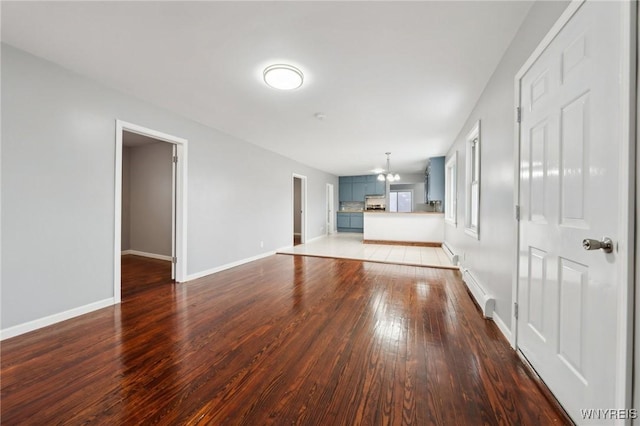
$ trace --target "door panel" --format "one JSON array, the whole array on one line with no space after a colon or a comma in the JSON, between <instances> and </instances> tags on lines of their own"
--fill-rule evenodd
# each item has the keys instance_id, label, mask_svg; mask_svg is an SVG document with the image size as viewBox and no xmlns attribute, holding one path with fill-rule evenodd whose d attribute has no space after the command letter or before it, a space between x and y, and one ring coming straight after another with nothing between
<instances>
[{"instance_id":1,"label":"door panel","mask_svg":"<svg viewBox=\"0 0 640 426\"><path fill-rule=\"evenodd\" d=\"M621 3L585 2L540 55L520 80L521 121L520 128L520 196L518 304L521 308L517 325L518 347L574 420L581 423L581 409L615 408L617 357L617 294L620 283L618 277L618 254L583 250L581 241L586 238L599 239L606 235L616 242L620 239L619 207L620 157L622 126L620 77L621 73Z\"/></svg>"}]
</instances>

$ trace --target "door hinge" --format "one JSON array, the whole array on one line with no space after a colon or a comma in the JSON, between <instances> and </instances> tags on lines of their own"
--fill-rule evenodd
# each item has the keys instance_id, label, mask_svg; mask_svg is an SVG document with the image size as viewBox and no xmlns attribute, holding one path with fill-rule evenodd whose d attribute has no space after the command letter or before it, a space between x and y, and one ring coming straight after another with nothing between
<instances>
[{"instance_id":1,"label":"door hinge","mask_svg":"<svg viewBox=\"0 0 640 426\"><path fill-rule=\"evenodd\" d=\"M515 319L518 319L519 313L518 307L518 303L516 302L514 302L514 315Z\"/></svg>"},{"instance_id":2,"label":"door hinge","mask_svg":"<svg viewBox=\"0 0 640 426\"><path fill-rule=\"evenodd\" d=\"M178 156L173 156L172 160L174 164L175 163L178 163Z\"/></svg>"},{"instance_id":3,"label":"door hinge","mask_svg":"<svg viewBox=\"0 0 640 426\"><path fill-rule=\"evenodd\" d=\"M171 261L172 261L173 264L176 264L177 262L177 257L172 257Z\"/></svg>"},{"instance_id":4,"label":"door hinge","mask_svg":"<svg viewBox=\"0 0 640 426\"><path fill-rule=\"evenodd\" d=\"M516 122L519 123L521 122L521 109L520 107L516 107Z\"/></svg>"},{"instance_id":5,"label":"door hinge","mask_svg":"<svg viewBox=\"0 0 640 426\"><path fill-rule=\"evenodd\" d=\"M515 207L515 218L518 222L520 219L520 207L521 206L517 205Z\"/></svg>"}]
</instances>

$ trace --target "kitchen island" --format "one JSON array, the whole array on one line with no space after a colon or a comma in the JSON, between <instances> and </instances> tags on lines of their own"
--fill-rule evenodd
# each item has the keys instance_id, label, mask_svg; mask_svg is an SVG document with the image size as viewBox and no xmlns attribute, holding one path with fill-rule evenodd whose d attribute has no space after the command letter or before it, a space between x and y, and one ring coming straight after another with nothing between
<instances>
[{"instance_id":1,"label":"kitchen island","mask_svg":"<svg viewBox=\"0 0 640 426\"><path fill-rule=\"evenodd\" d=\"M364 212L363 243L414 243L417 245L440 246L444 239L444 213L428 212L396 213L394 212Z\"/></svg>"}]
</instances>

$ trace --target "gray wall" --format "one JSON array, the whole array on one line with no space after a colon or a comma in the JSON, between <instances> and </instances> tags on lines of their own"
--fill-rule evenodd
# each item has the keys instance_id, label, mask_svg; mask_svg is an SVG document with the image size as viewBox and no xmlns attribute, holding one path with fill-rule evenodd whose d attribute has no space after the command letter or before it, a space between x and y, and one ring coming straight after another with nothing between
<instances>
[{"instance_id":1,"label":"gray wall","mask_svg":"<svg viewBox=\"0 0 640 426\"><path fill-rule=\"evenodd\" d=\"M122 196L121 237L121 250L123 251L131 249L130 240L130 155L132 147L123 147L122 156Z\"/></svg>"},{"instance_id":2,"label":"gray wall","mask_svg":"<svg viewBox=\"0 0 640 426\"><path fill-rule=\"evenodd\" d=\"M119 119L187 139L189 152L188 173L188 193L187 274L194 274L291 245L292 214L292 172L308 176L308 238L324 235L326 182L338 185L337 177L314 169L103 86L44 60L2 44L2 201L2 257L1 324L4 329L113 297L115 121Z\"/></svg>"},{"instance_id":3,"label":"gray wall","mask_svg":"<svg viewBox=\"0 0 640 426\"><path fill-rule=\"evenodd\" d=\"M130 148L130 249L147 253L169 256L172 254L172 165L173 147L171 143L159 142Z\"/></svg>"},{"instance_id":4,"label":"gray wall","mask_svg":"<svg viewBox=\"0 0 640 426\"><path fill-rule=\"evenodd\" d=\"M509 328L511 323L512 272L515 251L514 184L514 95L514 79L517 72L564 10L568 2L536 2L513 40L447 155L447 160L456 150L458 154L458 201L457 206L458 226L445 224L445 242L453 248L454 252L460 255L461 263L471 271L485 289L496 298L496 313ZM477 120L481 120L481 169L480 240L464 234L465 192L465 137Z\"/></svg>"}]
</instances>

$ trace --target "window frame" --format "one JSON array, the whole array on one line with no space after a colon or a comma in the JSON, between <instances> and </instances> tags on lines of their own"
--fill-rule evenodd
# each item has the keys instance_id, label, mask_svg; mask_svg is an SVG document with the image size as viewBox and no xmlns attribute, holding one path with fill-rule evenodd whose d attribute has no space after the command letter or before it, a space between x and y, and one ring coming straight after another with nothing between
<instances>
[{"instance_id":1,"label":"window frame","mask_svg":"<svg viewBox=\"0 0 640 426\"><path fill-rule=\"evenodd\" d=\"M397 190L389 190L389 212L402 213L409 213L413 212L413 211L414 194L412 189L401 189ZM395 211L391 210L391 194L394 193L402 193L404 192L409 193L411 198L410 209L408 212L400 211L397 210L398 207L397 196L396 194L396 209Z\"/></svg>"},{"instance_id":2,"label":"window frame","mask_svg":"<svg viewBox=\"0 0 640 426\"><path fill-rule=\"evenodd\" d=\"M457 200L458 196L457 181L458 154L455 150L453 154L445 161L445 198L444 202L445 222L457 227Z\"/></svg>"},{"instance_id":3,"label":"window frame","mask_svg":"<svg viewBox=\"0 0 640 426\"><path fill-rule=\"evenodd\" d=\"M480 240L480 226L481 172L481 134L480 121L478 120L466 137L466 160L465 189L466 195L465 218L465 234Z\"/></svg>"}]
</instances>

